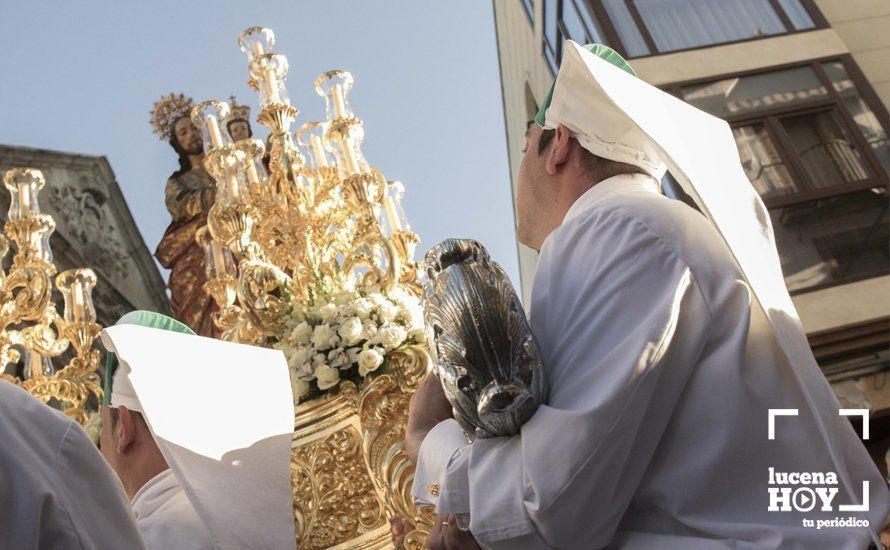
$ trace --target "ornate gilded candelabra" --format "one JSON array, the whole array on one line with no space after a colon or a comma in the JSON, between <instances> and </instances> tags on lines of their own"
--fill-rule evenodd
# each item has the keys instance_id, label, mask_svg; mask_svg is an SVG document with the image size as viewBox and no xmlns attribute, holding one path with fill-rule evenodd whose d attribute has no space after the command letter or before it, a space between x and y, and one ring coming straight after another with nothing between
<instances>
[{"instance_id":1,"label":"ornate gilded candelabra","mask_svg":"<svg viewBox=\"0 0 890 550\"><path fill-rule=\"evenodd\" d=\"M430 520L415 509L409 496L414 472L405 455L403 441L409 397L431 366L421 329L410 313L421 295L418 267L412 259L418 241L401 209L402 185L388 181L368 164L360 148L364 136L361 120L354 115L348 96L354 80L348 72L330 71L317 78L314 88L326 101L326 121L305 123L293 136L290 129L297 114L284 86L289 64L284 56L274 52L274 35L270 29L254 27L241 34L239 45L249 59L249 85L259 93L261 111L257 120L269 129L268 148L257 138L233 142L222 124L231 108L226 102L208 101L195 106L191 116L204 135L206 168L217 182L217 201L208 214L208 227L196 236L206 253L208 282L205 287L221 309L214 319L226 340L283 348L298 392L292 462L295 521L298 547L378 548L390 545L388 517L399 517L408 530L403 544L408 547L424 546ZM350 317L329 331L334 310Z\"/></svg>"},{"instance_id":2,"label":"ornate gilded candelabra","mask_svg":"<svg viewBox=\"0 0 890 550\"><path fill-rule=\"evenodd\" d=\"M15 245L16 250L8 269L0 269L0 378L19 385L44 402L59 409L83 425L89 417L88 408L98 406L102 393L98 375L99 353L91 345L100 331L92 301L92 290L96 283L96 276L91 269L73 269L62 272L55 279L55 287L64 297L64 313L59 315L52 297L53 277L56 273L48 240L56 227L52 217L39 211L38 194L45 183L43 174L37 169L17 168L6 171L3 180L12 197L4 232L6 236L0 234L0 259L5 267L10 239ZM53 363L70 354L70 360L62 368Z\"/></svg>"}]
</instances>

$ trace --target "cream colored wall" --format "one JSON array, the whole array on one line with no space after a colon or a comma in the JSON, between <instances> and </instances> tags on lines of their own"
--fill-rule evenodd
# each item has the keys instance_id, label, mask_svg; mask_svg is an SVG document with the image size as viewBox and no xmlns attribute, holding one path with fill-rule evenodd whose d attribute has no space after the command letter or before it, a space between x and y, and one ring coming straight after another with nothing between
<instances>
[{"instance_id":1,"label":"cream colored wall","mask_svg":"<svg viewBox=\"0 0 890 550\"><path fill-rule=\"evenodd\" d=\"M808 333L819 332L836 327L859 323L890 315L890 276L883 276L794 296L793 300L804 328Z\"/></svg>"},{"instance_id":2,"label":"cream colored wall","mask_svg":"<svg viewBox=\"0 0 890 550\"><path fill-rule=\"evenodd\" d=\"M530 118L526 104L525 86L527 82L538 105L548 90L553 78L541 52L541 17L535 17L536 28L532 28L521 2L517 0L493 0L497 33L505 115L508 150L512 188L515 194L516 177L521 159L526 125ZM524 304L528 304L531 291L531 285L537 258L537 252L519 244L519 262L521 281L521 292ZM535 0L536 13L541 13L542 0Z\"/></svg>"},{"instance_id":3,"label":"cream colored wall","mask_svg":"<svg viewBox=\"0 0 890 550\"><path fill-rule=\"evenodd\" d=\"M639 77L655 86L745 71L803 61L815 58L850 53L840 36L831 29L820 30L732 44L637 59L630 61Z\"/></svg>"},{"instance_id":4,"label":"cream colored wall","mask_svg":"<svg viewBox=\"0 0 890 550\"><path fill-rule=\"evenodd\" d=\"M815 0L832 28L632 60L632 64L641 78L656 86L677 82L850 53L886 105L890 106L890 0ZM526 82L539 104L549 88L552 78L541 51L541 0L536 0L536 28L532 29L520 0L493 0L500 58L509 158L514 192L526 124L529 119L525 98ZM883 277L796 296L794 300L803 323L809 333L890 315L890 277ZM519 253L523 300L527 305L536 261L535 252L521 245Z\"/></svg>"},{"instance_id":5,"label":"cream colored wall","mask_svg":"<svg viewBox=\"0 0 890 550\"><path fill-rule=\"evenodd\" d=\"M885 105L890 109L890 0L815 0L816 4L831 26L848 48L854 59Z\"/></svg>"}]
</instances>

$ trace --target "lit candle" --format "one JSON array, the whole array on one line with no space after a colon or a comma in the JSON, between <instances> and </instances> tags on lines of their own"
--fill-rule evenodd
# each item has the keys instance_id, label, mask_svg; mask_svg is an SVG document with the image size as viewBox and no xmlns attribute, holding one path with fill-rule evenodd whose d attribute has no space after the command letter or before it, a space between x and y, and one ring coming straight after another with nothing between
<instances>
[{"instance_id":1,"label":"lit candle","mask_svg":"<svg viewBox=\"0 0 890 550\"><path fill-rule=\"evenodd\" d=\"M30 192L29 194L30 186L24 183L19 186L19 217L23 219L28 217L30 212Z\"/></svg>"},{"instance_id":2,"label":"lit candle","mask_svg":"<svg viewBox=\"0 0 890 550\"><path fill-rule=\"evenodd\" d=\"M403 229L400 218L397 211L394 199L390 196L386 196L384 199L384 208L388 219L394 233Z\"/></svg>"},{"instance_id":3,"label":"lit candle","mask_svg":"<svg viewBox=\"0 0 890 550\"><path fill-rule=\"evenodd\" d=\"M326 157L321 139L315 135L311 135L311 144L316 161L317 167L324 167L328 166L327 158Z\"/></svg>"},{"instance_id":4,"label":"lit candle","mask_svg":"<svg viewBox=\"0 0 890 550\"><path fill-rule=\"evenodd\" d=\"M341 86L339 85L334 85L332 89L332 94L334 113L335 118L345 118L346 108Z\"/></svg>"},{"instance_id":5,"label":"lit candle","mask_svg":"<svg viewBox=\"0 0 890 550\"><path fill-rule=\"evenodd\" d=\"M85 306L85 302L83 288L81 284L75 284L72 289L72 306L74 322L78 323L83 321L83 315Z\"/></svg>"},{"instance_id":6,"label":"lit candle","mask_svg":"<svg viewBox=\"0 0 890 550\"><path fill-rule=\"evenodd\" d=\"M216 276L219 277L226 274L226 265L224 253L222 246L217 241L211 241L211 249Z\"/></svg>"},{"instance_id":7,"label":"lit candle","mask_svg":"<svg viewBox=\"0 0 890 550\"><path fill-rule=\"evenodd\" d=\"M215 116L206 116L206 126L207 126L213 148L217 148L223 146L223 141L219 126Z\"/></svg>"}]
</instances>

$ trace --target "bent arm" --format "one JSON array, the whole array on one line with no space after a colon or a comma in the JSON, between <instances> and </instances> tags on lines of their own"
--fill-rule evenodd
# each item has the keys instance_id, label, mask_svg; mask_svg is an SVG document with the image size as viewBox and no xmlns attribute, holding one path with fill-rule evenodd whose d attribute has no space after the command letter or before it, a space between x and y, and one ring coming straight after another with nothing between
<instances>
[{"instance_id":1,"label":"bent arm","mask_svg":"<svg viewBox=\"0 0 890 550\"><path fill-rule=\"evenodd\" d=\"M534 288L537 299L532 307L532 327L539 341L551 389L550 403L541 406L516 437L477 440L470 445L459 445L454 435L458 428L453 421L437 426L423 443L418 462L418 480L439 479L439 498L420 499L437 505L439 513L470 515L470 530L479 542L490 548L602 547L609 543L634 495L707 338L710 315L692 273L676 254L642 223L609 213L577 220L558 229L544 245ZM415 496L424 489L415 485Z\"/></svg>"}]
</instances>

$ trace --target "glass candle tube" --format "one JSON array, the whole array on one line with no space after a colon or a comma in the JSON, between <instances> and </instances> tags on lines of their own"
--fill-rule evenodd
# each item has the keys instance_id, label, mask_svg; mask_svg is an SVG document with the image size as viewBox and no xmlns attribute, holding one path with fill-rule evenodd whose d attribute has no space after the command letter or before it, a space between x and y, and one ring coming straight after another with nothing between
<instances>
[{"instance_id":1,"label":"glass candle tube","mask_svg":"<svg viewBox=\"0 0 890 550\"><path fill-rule=\"evenodd\" d=\"M227 275L234 276L237 270L232 252L227 248L212 238L209 231L205 226L196 233L196 240L203 250L205 257L205 274L208 280Z\"/></svg>"},{"instance_id":2,"label":"glass candle tube","mask_svg":"<svg viewBox=\"0 0 890 550\"><path fill-rule=\"evenodd\" d=\"M355 117L350 104L348 97L353 84L353 78L351 74L345 71L335 70L324 73L317 78L315 84L316 93L325 98L326 106L326 115L329 120L351 118Z\"/></svg>"},{"instance_id":3,"label":"glass candle tube","mask_svg":"<svg viewBox=\"0 0 890 550\"><path fill-rule=\"evenodd\" d=\"M312 168L323 168L331 165L332 161L329 157L329 153L325 146L324 140L327 129L327 124L320 122L308 122L300 127L295 135L297 143L304 152L307 153L308 163Z\"/></svg>"},{"instance_id":4,"label":"glass candle tube","mask_svg":"<svg viewBox=\"0 0 890 550\"><path fill-rule=\"evenodd\" d=\"M50 359L37 351L25 347L23 355L24 366L23 371L23 379L27 380L36 377L48 377L53 375L54 370Z\"/></svg>"},{"instance_id":5,"label":"glass candle tube","mask_svg":"<svg viewBox=\"0 0 890 550\"><path fill-rule=\"evenodd\" d=\"M56 285L64 300L64 320L69 323L96 323L96 313L92 298L92 292L96 282L96 277L91 269L72 269L59 274L56 279Z\"/></svg>"},{"instance_id":6,"label":"glass candle tube","mask_svg":"<svg viewBox=\"0 0 890 550\"><path fill-rule=\"evenodd\" d=\"M27 168L14 168L4 174L4 184L10 193L10 205L8 216L10 220L21 220L40 213L38 194L45 184L45 178L40 170Z\"/></svg>"},{"instance_id":7,"label":"glass candle tube","mask_svg":"<svg viewBox=\"0 0 890 550\"><path fill-rule=\"evenodd\" d=\"M238 40L239 48L244 52L247 57L249 62L252 62L255 58L267 53L271 53L275 44L275 40L274 33L271 29L263 27L251 27L244 31Z\"/></svg>"},{"instance_id":8,"label":"glass candle tube","mask_svg":"<svg viewBox=\"0 0 890 550\"><path fill-rule=\"evenodd\" d=\"M270 54L266 53L255 58L250 62L250 74L259 85L260 97L260 105L262 109L274 104L290 105L290 99L285 84L286 77L289 67L285 56L278 54Z\"/></svg>"},{"instance_id":9,"label":"glass candle tube","mask_svg":"<svg viewBox=\"0 0 890 550\"><path fill-rule=\"evenodd\" d=\"M226 102L213 100L200 103L192 109L191 114L192 122L202 131L202 135L205 151L206 152L231 144L231 139L226 132L222 132L220 128L220 121L225 120L228 116L230 112L230 105Z\"/></svg>"}]
</instances>

